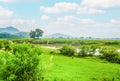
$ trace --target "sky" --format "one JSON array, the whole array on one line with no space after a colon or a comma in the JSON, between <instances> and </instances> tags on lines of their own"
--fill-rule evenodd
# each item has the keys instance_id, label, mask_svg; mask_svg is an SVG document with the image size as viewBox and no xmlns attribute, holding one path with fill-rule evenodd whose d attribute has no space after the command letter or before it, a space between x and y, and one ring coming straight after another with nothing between
<instances>
[{"instance_id":1,"label":"sky","mask_svg":"<svg viewBox=\"0 0 120 81\"><path fill-rule=\"evenodd\" d=\"M103 38L120 38L120 0L0 0L0 28L3 28L8 26L12 26L19 29L21 31L23 31L28 32L37 28L39 28L43 30L44 31L44 35L49 35L55 33L60 33L70 35L76 37L84 37Z\"/></svg>"}]
</instances>

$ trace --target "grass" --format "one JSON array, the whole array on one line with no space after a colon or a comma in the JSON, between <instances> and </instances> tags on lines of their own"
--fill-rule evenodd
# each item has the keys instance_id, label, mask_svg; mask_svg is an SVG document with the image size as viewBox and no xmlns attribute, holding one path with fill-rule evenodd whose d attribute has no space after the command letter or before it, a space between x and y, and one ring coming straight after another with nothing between
<instances>
[{"instance_id":1,"label":"grass","mask_svg":"<svg viewBox=\"0 0 120 81\"><path fill-rule=\"evenodd\" d=\"M44 67L45 71L45 79L43 80L48 81L120 81L119 74L120 76L120 65L118 64L112 63L106 62L108 61L101 60L95 57L81 58L75 58L69 57L58 55L51 55L49 54L49 50L44 50L44 52L41 57L42 57ZM51 59L52 57L52 61Z\"/></svg>"}]
</instances>

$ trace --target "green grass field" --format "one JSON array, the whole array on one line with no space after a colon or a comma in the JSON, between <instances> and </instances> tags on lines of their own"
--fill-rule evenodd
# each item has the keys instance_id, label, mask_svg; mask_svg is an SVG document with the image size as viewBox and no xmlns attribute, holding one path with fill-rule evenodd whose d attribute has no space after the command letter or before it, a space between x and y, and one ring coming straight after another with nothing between
<instances>
[{"instance_id":1,"label":"green grass field","mask_svg":"<svg viewBox=\"0 0 120 81\"><path fill-rule=\"evenodd\" d=\"M77 56L76 58L76 54L75 52L75 57L70 57L62 55L60 55L60 51L55 50L51 49L45 48L42 47L43 45L47 46L44 44L37 44L31 43L31 45L30 46L25 43L23 43L23 45L21 41L17 41L19 42L17 43L14 41L12 45L11 41L5 40L1 40L0 47L1 47L0 51L3 56L4 56L3 51L7 54L10 52L11 52L14 54L13 50L14 44L18 45L18 50L21 51L19 54L26 54L27 50L26 52L26 49L30 50L28 52L27 54L32 54L32 55L38 52L38 54L41 53L43 53L39 56L41 56L41 59L38 59L38 61L40 60L39 66L36 66L40 68L39 69L37 72L43 74L42 77L41 75L36 76L42 78L43 80L44 81L120 81L120 64L115 63L111 63L107 61L94 56L90 57L90 56L78 58ZM102 44L99 40L99 43L96 43L96 45L101 47L110 48L112 49L114 47L115 49L119 49L120 47L120 41L114 42L109 41L107 42L103 41L103 43ZM26 59L27 57L30 58L27 62L25 62L23 62L28 64L29 67L29 64L30 63L26 63L30 61L30 60L32 56L28 57L22 56L23 57L24 57L26 61ZM41 48L40 49L36 48L38 50L34 50L33 54L31 50L36 47L41 47ZM56 45L58 47L62 46L62 44L58 45L60 44L51 44L51 46L55 46ZM5 61L6 63L6 60L9 61L6 57L2 57L3 58L3 62ZM91 46L88 44L84 44L81 46ZM19 47L19 44L22 44L23 47ZM0 62L1 63L0 67L1 66L5 67L2 64L2 62ZM10 62L14 64L14 63L11 59ZM41 62L42 64L42 69L44 70L41 70ZM9 70L6 72L4 73L9 73ZM9 81L14 81L12 80L6 80ZM72 47L78 47L76 46L72 45L74 46ZM23 61L20 61L21 64ZM37 57L33 57L34 59ZM14 67L12 66L10 65L10 67ZM92 42L94 42L93 39ZM31 47L31 48L28 47L32 46ZM62 43L65 44L67 43ZM67 54L69 53L68 51ZM40 81L42 80L37 80ZM31 63L33 63L32 61ZM8 66L7 64L6 66ZM1 67L0 68L1 71ZM5 69L7 69L6 67ZM32 79L31 81L33 81ZM34 46L35 44L35 47ZM25 47L27 48L24 48Z\"/></svg>"},{"instance_id":2,"label":"green grass field","mask_svg":"<svg viewBox=\"0 0 120 81\"><path fill-rule=\"evenodd\" d=\"M108 62L104 60L101 60L95 57L79 58L73 57L75 58L69 57L58 55L51 55L49 54L49 50L44 50L44 51L41 57L42 59L45 71L44 70L45 81L120 81L120 76L119 78L120 72L120 66L119 64L111 63Z\"/></svg>"}]
</instances>

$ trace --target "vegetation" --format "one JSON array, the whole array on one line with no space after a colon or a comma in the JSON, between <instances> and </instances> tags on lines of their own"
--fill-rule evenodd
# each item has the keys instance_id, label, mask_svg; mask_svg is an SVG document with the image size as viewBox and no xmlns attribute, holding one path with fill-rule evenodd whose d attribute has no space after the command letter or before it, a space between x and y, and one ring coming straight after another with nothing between
<instances>
[{"instance_id":1,"label":"vegetation","mask_svg":"<svg viewBox=\"0 0 120 81\"><path fill-rule=\"evenodd\" d=\"M74 56L75 50L72 46L66 45L65 45L60 49L60 53L67 56Z\"/></svg>"},{"instance_id":2,"label":"vegetation","mask_svg":"<svg viewBox=\"0 0 120 81\"><path fill-rule=\"evenodd\" d=\"M101 57L102 59L106 59L106 60L111 62L118 63L120 64L120 53L115 50L117 49L111 48L102 48L100 52L101 52Z\"/></svg>"},{"instance_id":3,"label":"vegetation","mask_svg":"<svg viewBox=\"0 0 120 81\"><path fill-rule=\"evenodd\" d=\"M43 31L40 29L35 29L35 31L30 30L32 31L29 33L31 39L32 38L38 38L38 39L43 35Z\"/></svg>"},{"instance_id":4,"label":"vegetation","mask_svg":"<svg viewBox=\"0 0 120 81\"><path fill-rule=\"evenodd\" d=\"M78 54L79 57L86 57L88 55L89 49L88 47L83 46L80 48L81 50Z\"/></svg>"},{"instance_id":5,"label":"vegetation","mask_svg":"<svg viewBox=\"0 0 120 81\"><path fill-rule=\"evenodd\" d=\"M98 59L100 58L94 57L89 57L79 58L73 57L75 58L63 56L58 54L59 55L54 55L54 56L48 53L52 52L51 51L51 49L44 49L44 51L42 55L42 61L44 62L43 64L45 68L45 81L120 81L119 75L120 75L120 66L119 64L111 63L107 62L109 61ZM51 57L53 56L53 58L51 61ZM56 51L57 53L57 50Z\"/></svg>"},{"instance_id":6,"label":"vegetation","mask_svg":"<svg viewBox=\"0 0 120 81\"><path fill-rule=\"evenodd\" d=\"M14 34L13 36L13 34L5 33L0 33L0 38L24 38L24 36L19 36Z\"/></svg>"},{"instance_id":7,"label":"vegetation","mask_svg":"<svg viewBox=\"0 0 120 81\"><path fill-rule=\"evenodd\" d=\"M57 46L61 46L65 44L68 44L74 46L80 47L81 46L88 45L92 46L90 45L97 46L102 47L100 46L105 47L111 47L120 48L120 41L118 40L91 40L77 39L67 39L61 38L63 39L57 38L42 38L41 40L37 39L36 40L32 39L11 39L15 42L19 43L23 42L21 43L25 42L29 43L28 42L33 44L37 44L50 45ZM118 43L115 43L116 42Z\"/></svg>"},{"instance_id":8,"label":"vegetation","mask_svg":"<svg viewBox=\"0 0 120 81\"><path fill-rule=\"evenodd\" d=\"M120 76L120 54L117 50L119 49L120 41L118 40L89 40L61 39L40 39L42 40L34 39L15 39L7 40L3 39L1 40L0 41L0 68L0 81L120 81L119 74ZM52 49L44 48L45 47L40 48L41 45L48 45L57 46L61 49L58 50L56 49ZM100 55L96 55L96 51L98 51ZM76 52L76 48L80 50ZM43 71L44 68L44 73Z\"/></svg>"},{"instance_id":9,"label":"vegetation","mask_svg":"<svg viewBox=\"0 0 120 81\"><path fill-rule=\"evenodd\" d=\"M39 54L40 55L42 53L41 48L28 44L25 43L21 44L10 44L11 43L7 41L3 42L2 40L2 44L1 42L0 46L4 46L0 48L4 48L4 49L0 51L0 69L1 67L0 72L0 81L40 81L42 76L42 70L40 65L41 63ZM10 48L11 46L11 50ZM9 45L9 48L8 46ZM7 51L4 51L5 50Z\"/></svg>"}]
</instances>

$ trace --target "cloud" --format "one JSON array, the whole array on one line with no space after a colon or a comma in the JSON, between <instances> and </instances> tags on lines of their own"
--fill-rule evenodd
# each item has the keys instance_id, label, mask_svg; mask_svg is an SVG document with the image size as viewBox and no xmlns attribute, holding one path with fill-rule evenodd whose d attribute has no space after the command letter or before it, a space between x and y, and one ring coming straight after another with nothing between
<instances>
[{"instance_id":1,"label":"cloud","mask_svg":"<svg viewBox=\"0 0 120 81\"><path fill-rule=\"evenodd\" d=\"M0 18L9 18L13 16L13 11L3 8L5 7L0 6Z\"/></svg>"},{"instance_id":2,"label":"cloud","mask_svg":"<svg viewBox=\"0 0 120 81\"><path fill-rule=\"evenodd\" d=\"M106 11L98 9L85 7L81 7L77 10L77 14L105 14L106 12Z\"/></svg>"},{"instance_id":3,"label":"cloud","mask_svg":"<svg viewBox=\"0 0 120 81\"><path fill-rule=\"evenodd\" d=\"M41 20L49 20L50 18L50 17L46 15L42 15L41 18Z\"/></svg>"},{"instance_id":4,"label":"cloud","mask_svg":"<svg viewBox=\"0 0 120 81\"><path fill-rule=\"evenodd\" d=\"M74 12L78 14L102 14L106 13L106 11L101 9L90 7L86 5L85 4L84 0L83 0L82 4L72 3L64 2L60 2L56 3L51 7L49 7L41 6L40 9L43 13L52 14L56 14L61 13L68 12L68 13L73 11Z\"/></svg>"},{"instance_id":5,"label":"cloud","mask_svg":"<svg viewBox=\"0 0 120 81\"><path fill-rule=\"evenodd\" d=\"M57 33L61 33L71 35L76 37L80 37L82 36L87 37L92 36L90 37L103 38L115 38L120 37L119 26L120 28L120 20L112 19L106 22L98 22L94 20L87 18L89 19L78 18L80 17L74 16L65 16L63 17L59 17L55 20L52 21L45 24L44 25L45 29L44 27L45 32L50 33L48 34Z\"/></svg>"},{"instance_id":6,"label":"cloud","mask_svg":"<svg viewBox=\"0 0 120 81\"><path fill-rule=\"evenodd\" d=\"M81 5L84 6L98 8L107 8L116 7L120 7L120 0L96 0L98 1L92 0L82 0Z\"/></svg>"},{"instance_id":7,"label":"cloud","mask_svg":"<svg viewBox=\"0 0 120 81\"><path fill-rule=\"evenodd\" d=\"M72 23L76 23L87 24L91 24L95 22L91 19L81 19L77 17L73 16L63 16L65 17L57 18L57 21L56 22L62 23L60 22Z\"/></svg>"},{"instance_id":8,"label":"cloud","mask_svg":"<svg viewBox=\"0 0 120 81\"><path fill-rule=\"evenodd\" d=\"M74 10L79 6L75 3L71 3L63 2L59 2L53 5L55 6L52 7L43 7L45 6L40 7L40 10L44 13L60 13L69 11Z\"/></svg>"},{"instance_id":9,"label":"cloud","mask_svg":"<svg viewBox=\"0 0 120 81\"><path fill-rule=\"evenodd\" d=\"M13 2L17 0L15 0L0 0L0 2Z\"/></svg>"},{"instance_id":10,"label":"cloud","mask_svg":"<svg viewBox=\"0 0 120 81\"><path fill-rule=\"evenodd\" d=\"M105 14L106 13L105 9L108 8L119 8L120 6L120 0L114 0L116 1L112 0L96 0L98 1L90 0L82 0L80 4L76 3L61 2L56 3L51 7L46 7L44 6L40 7L40 10L44 13L50 14L53 13L51 14L55 13L53 14L57 13L58 15L58 13L69 12L73 11L77 13L78 14Z\"/></svg>"},{"instance_id":11,"label":"cloud","mask_svg":"<svg viewBox=\"0 0 120 81\"><path fill-rule=\"evenodd\" d=\"M21 25L28 24L26 25L35 24L35 20L31 20L19 19L6 19L4 20L0 20L0 25Z\"/></svg>"},{"instance_id":12,"label":"cloud","mask_svg":"<svg viewBox=\"0 0 120 81\"><path fill-rule=\"evenodd\" d=\"M0 2L10 3L15 2L39 2L43 0L0 0Z\"/></svg>"},{"instance_id":13,"label":"cloud","mask_svg":"<svg viewBox=\"0 0 120 81\"><path fill-rule=\"evenodd\" d=\"M28 31L32 30L36 28L38 28L41 26L37 24L36 20L32 19L33 20L20 19L2 19L4 20L0 20L0 27L2 27L13 26L17 28L21 31L23 31L27 32L25 31L30 32Z\"/></svg>"}]
</instances>

